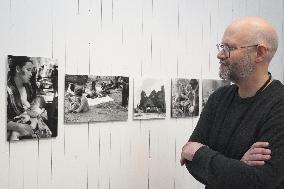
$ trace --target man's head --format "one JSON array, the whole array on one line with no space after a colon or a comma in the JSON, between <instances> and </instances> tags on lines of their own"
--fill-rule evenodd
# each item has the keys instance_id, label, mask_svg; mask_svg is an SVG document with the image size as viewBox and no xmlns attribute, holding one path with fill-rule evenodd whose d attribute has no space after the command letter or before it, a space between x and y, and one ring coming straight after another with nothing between
<instances>
[{"instance_id":1,"label":"man's head","mask_svg":"<svg viewBox=\"0 0 284 189\"><path fill-rule=\"evenodd\" d=\"M257 73L267 74L268 70L268 66L276 51L278 46L278 39L277 34L273 27L266 21L261 18L257 17L244 17L233 22L228 26L224 33L221 44L219 47L220 52L218 53L217 57L220 61L221 65L220 66L219 74L221 78L230 80L237 83L244 80Z\"/></svg>"}]
</instances>

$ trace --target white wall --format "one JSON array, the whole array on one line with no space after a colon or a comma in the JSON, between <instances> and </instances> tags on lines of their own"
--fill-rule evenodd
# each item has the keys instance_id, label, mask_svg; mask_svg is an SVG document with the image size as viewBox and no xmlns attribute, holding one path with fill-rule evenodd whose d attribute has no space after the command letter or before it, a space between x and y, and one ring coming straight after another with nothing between
<instances>
[{"instance_id":1,"label":"white wall","mask_svg":"<svg viewBox=\"0 0 284 189\"><path fill-rule=\"evenodd\" d=\"M220 41L224 28L232 19L246 15L259 15L270 21L277 29L280 39L280 46L271 66L272 77L283 81L284 47L284 0L133 0L0 0L0 66L0 94L1 98L0 121L2 125L0 129L0 189L16 189L20 188L31 189L74 189L94 188L101 189L124 189L128 188L145 189L198 189L203 187L190 176L184 167L180 167L179 160L181 147L189 137L198 119L170 119L169 107L170 103L170 78L177 77L200 78L217 78L218 68L215 45ZM132 121L132 106L130 109L128 122L115 122L68 125L63 124L63 101L64 73L72 74L123 75L132 77L149 76L163 77L167 79L166 92L167 120ZM48 57L59 59L59 133L57 138L50 140L13 142L9 143L5 140L6 132L6 60L7 54ZM133 91L130 90L130 105L133 99ZM133 80L130 81L130 89L133 85Z\"/></svg>"}]
</instances>

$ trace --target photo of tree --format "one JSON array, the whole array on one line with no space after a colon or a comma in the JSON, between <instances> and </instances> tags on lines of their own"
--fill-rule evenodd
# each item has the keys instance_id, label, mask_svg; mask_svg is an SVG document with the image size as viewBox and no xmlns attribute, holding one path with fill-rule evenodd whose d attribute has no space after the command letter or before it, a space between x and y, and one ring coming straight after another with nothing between
<instances>
[{"instance_id":1,"label":"photo of tree","mask_svg":"<svg viewBox=\"0 0 284 189\"><path fill-rule=\"evenodd\" d=\"M195 79L175 78L177 79L172 79L171 88L172 93L171 100L171 117L176 118L185 117L189 117L198 116L199 112L199 80Z\"/></svg>"},{"instance_id":2,"label":"photo of tree","mask_svg":"<svg viewBox=\"0 0 284 189\"><path fill-rule=\"evenodd\" d=\"M165 83L162 79L142 78L143 79L138 79L134 81L134 115L133 119L164 119L166 115L165 91L164 87L164 83Z\"/></svg>"}]
</instances>

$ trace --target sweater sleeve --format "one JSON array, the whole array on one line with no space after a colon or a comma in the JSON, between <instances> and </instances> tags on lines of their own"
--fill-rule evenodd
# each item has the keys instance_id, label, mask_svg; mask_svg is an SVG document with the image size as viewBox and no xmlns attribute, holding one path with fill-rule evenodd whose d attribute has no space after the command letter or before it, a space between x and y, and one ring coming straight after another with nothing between
<instances>
[{"instance_id":1,"label":"sweater sleeve","mask_svg":"<svg viewBox=\"0 0 284 189\"><path fill-rule=\"evenodd\" d=\"M216 92L214 92L209 98L203 109L198 122L194 130L189 139L189 141L192 141L201 143L205 145L208 145L208 140L207 142L208 137L208 133L212 122L213 116L214 111L212 111L214 108L214 101L216 101ZM205 175L200 174L196 174L195 172L190 171L191 175L197 180L203 184L208 185L207 181L204 176ZM203 166L203 163L200 163L200 169L206 171ZM187 161L188 164L191 164L191 162Z\"/></svg>"},{"instance_id":2,"label":"sweater sleeve","mask_svg":"<svg viewBox=\"0 0 284 189\"><path fill-rule=\"evenodd\" d=\"M270 145L269 148L272 150L271 159L266 162L265 165L257 167L249 166L241 161L229 158L218 152L207 147L203 147L198 150L194 156L192 162L187 162L186 164L187 168L192 175L201 182L218 189L228 188L233 189L247 188L254 189L276 189L284 180L284 104L283 101L277 104L276 107L269 111L267 118L262 126L258 135L255 141L268 141Z\"/></svg>"}]
</instances>

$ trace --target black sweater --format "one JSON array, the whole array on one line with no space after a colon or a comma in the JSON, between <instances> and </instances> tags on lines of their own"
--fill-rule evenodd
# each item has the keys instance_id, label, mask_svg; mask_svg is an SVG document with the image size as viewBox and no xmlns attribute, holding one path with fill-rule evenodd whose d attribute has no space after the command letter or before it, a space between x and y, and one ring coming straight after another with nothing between
<instances>
[{"instance_id":1,"label":"black sweater","mask_svg":"<svg viewBox=\"0 0 284 189\"><path fill-rule=\"evenodd\" d=\"M237 93L238 89L236 85L233 85L220 88L211 95L201 115L198 123L189 140L201 143L207 145L199 149L194 156L192 162L187 162L186 165L188 170L197 180L206 185L206 189L284 189L284 87L280 81L274 80L266 89L253 97L245 98L240 98ZM247 150L257 141L269 142L272 153L271 159L262 166L258 167L249 166L240 160Z\"/></svg>"}]
</instances>

